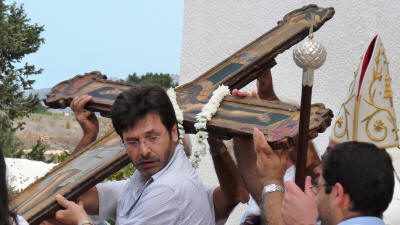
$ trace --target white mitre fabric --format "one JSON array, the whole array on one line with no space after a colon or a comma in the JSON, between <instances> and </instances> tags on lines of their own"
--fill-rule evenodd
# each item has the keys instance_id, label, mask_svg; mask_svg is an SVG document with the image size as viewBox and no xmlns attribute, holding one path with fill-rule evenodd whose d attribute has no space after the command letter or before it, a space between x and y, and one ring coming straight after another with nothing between
<instances>
[{"instance_id":1,"label":"white mitre fabric","mask_svg":"<svg viewBox=\"0 0 400 225\"><path fill-rule=\"evenodd\" d=\"M398 177L400 170L400 150L397 148L390 148L392 149L387 149L387 152L391 155L395 172L395 184L393 196L392 201L389 206L387 210L383 213L383 219L386 225L392 225L399 224L400 222L400 184L399 175Z\"/></svg>"},{"instance_id":2,"label":"white mitre fabric","mask_svg":"<svg viewBox=\"0 0 400 225\"><path fill-rule=\"evenodd\" d=\"M374 143L380 148L399 147L399 141L398 132L392 98L391 79L388 66L389 64L381 39L377 36L375 36L368 48L357 69L354 74L354 78L349 87L349 91L345 101L344 101L336 118L330 138L333 143L340 143L348 141L358 141Z\"/></svg>"}]
</instances>

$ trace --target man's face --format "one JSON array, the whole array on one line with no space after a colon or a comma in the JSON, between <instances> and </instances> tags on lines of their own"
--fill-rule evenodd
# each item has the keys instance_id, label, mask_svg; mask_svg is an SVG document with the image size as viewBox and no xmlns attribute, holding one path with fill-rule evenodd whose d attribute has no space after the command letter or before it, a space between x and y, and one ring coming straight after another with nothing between
<instances>
[{"instance_id":1,"label":"man's face","mask_svg":"<svg viewBox=\"0 0 400 225\"><path fill-rule=\"evenodd\" d=\"M169 161L173 155L178 138L176 125L172 128L171 135L169 135L168 131L161 121L160 116L156 113L150 113L137 122L135 126L127 129L123 131L123 137L125 146L129 157L136 168L142 173L143 177L146 181L153 175L162 169Z\"/></svg>"},{"instance_id":2,"label":"man's face","mask_svg":"<svg viewBox=\"0 0 400 225\"><path fill-rule=\"evenodd\" d=\"M329 225L333 224L332 221L332 212L330 194L331 193L327 194L326 191L327 186L320 186L318 194L316 195L316 199L319 216L322 222L322 225ZM327 183L326 182L321 174L318 179L318 185L325 185Z\"/></svg>"},{"instance_id":3,"label":"man's face","mask_svg":"<svg viewBox=\"0 0 400 225\"><path fill-rule=\"evenodd\" d=\"M319 177L322 175L322 164L320 164L314 168L313 171L316 176L315 177L312 181L313 184L318 184ZM336 144L332 143L334 142L329 142L328 146L326 150L322 156L321 159L324 160L327 156L328 154L333 148Z\"/></svg>"}]
</instances>

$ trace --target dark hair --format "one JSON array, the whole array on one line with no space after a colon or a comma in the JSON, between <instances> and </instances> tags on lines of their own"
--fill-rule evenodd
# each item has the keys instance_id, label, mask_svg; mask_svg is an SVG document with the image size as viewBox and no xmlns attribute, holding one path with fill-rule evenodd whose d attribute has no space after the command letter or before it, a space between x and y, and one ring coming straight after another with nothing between
<instances>
[{"instance_id":1,"label":"dark hair","mask_svg":"<svg viewBox=\"0 0 400 225\"><path fill-rule=\"evenodd\" d=\"M8 189L6 175L6 165L3 153L0 146L0 197L1 202L0 205L0 224L3 225L10 225L10 217L14 220L17 225L19 223L18 222L16 218L16 214L14 212L10 211L8 206L9 202Z\"/></svg>"},{"instance_id":2,"label":"dark hair","mask_svg":"<svg viewBox=\"0 0 400 225\"><path fill-rule=\"evenodd\" d=\"M123 137L122 133L125 129L134 127L136 123L150 113L157 113L160 117L163 124L171 135L172 128L177 122L173 106L168 96L163 88L157 85L149 85L145 86L138 86L130 89L119 94L112 107L112 122L115 129L122 139Z\"/></svg>"},{"instance_id":3,"label":"dark hair","mask_svg":"<svg viewBox=\"0 0 400 225\"><path fill-rule=\"evenodd\" d=\"M365 216L373 216L380 217L387 208L392 199L394 188L394 171L390 155L383 149L377 148L374 144L359 142L346 142L336 146L328 152L327 157L322 161L323 165L323 170L322 174L327 184L333 186L339 182L343 187L345 192L348 193L353 204L352 211L356 211L361 213ZM327 195L330 191L329 189L326 191Z\"/></svg>"}]
</instances>

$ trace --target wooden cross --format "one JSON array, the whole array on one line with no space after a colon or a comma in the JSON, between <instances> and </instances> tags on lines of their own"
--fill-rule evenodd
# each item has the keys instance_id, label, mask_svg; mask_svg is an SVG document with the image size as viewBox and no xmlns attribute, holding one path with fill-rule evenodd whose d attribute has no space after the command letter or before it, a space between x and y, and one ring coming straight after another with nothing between
<instances>
[{"instance_id":1,"label":"wooden cross","mask_svg":"<svg viewBox=\"0 0 400 225\"><path fill-rule=\"evenodd\" d=\"M278 22L277 26L241 49L193 81L176 88L177 101L184 115L184 127L186 133L196 133L194 126L196 116L211 97L214 90L221 84L226 85L231 89L239 89L246 85L276 64L274 59L277 55L303 39L308 35L310 22L312 13L317 16L314 29L318 30L323 24L333 16L334 12L333 8L319 8L313 4L285 15L283 20ZM232 137L236 136L251 137L254 126L265 134L267 140L273 149L286 149L295 145L298 134L298 123L300 111L298 107L283 103L275 103L254 98L238 99L228 95L222 102L216 114L207 124L207 131L221 137ZM45 104L53 108L64 108L68 106L74 97L84 95L94 96L92 102L87 104L86 109L99 112L104 116L109 117L111 106L119 93L136 85L114 82L106 80L106 76L98 72L92 72L84 75L78 75L55 86L45 100ZM314 104L311 108L310 129L310 138L316 137L319 132L323 132L330 123L332 116L332 112L321 104Z\"/></svg>"},{"instance_id":2,"label":"wooden cross","mask_svg":"<svg viewBox=\"0 0 400 225\"><path fill-rule=\"evenodd\" d=\"M241 49L193 81L175 89L177 93L177 101L184 114L184 128L187 133L195 133L194 123L196 115L210 98L212 92L221 84L227 85L230 89L241 88L258 77L266 70L276 64L274 58L281 53L306 37L309 32L309 22L312 13L316 15L314 31L318 30L322 25L334 15L334 8L319 8L314 4L289 12L277 26ZM83 193L108 176L130 162L117 134L113 132L89 146L81 152L71 157L31 185L10 203L10 208L15 212L23 216L30 224L35 225L54 214L60 208L54 199L55 194L61 194L70 200L74 200ZM220 107L215 115L207 124L207 131L222 137L246 136L251 137L254 127L258 127L266 135L266 139L274 149L288 148L294 145L298 136L298 131L300 112L299 107L283 103L275 103L254 98L238 99L227 95L222 102ZM113 103L119 93L135 86L128 84L108 81L105 76L97 72L80 75L56 85L47 96L45 104L53 108L66 108L75 96L90 95L94 98L86 107L87 110L99 112L104 116L110 116L110 110ZM330 124L333 114L321 104L313 104L311 109L309 138L317 137L318 132L323 132Z\"/></svg>"}]
</instances>

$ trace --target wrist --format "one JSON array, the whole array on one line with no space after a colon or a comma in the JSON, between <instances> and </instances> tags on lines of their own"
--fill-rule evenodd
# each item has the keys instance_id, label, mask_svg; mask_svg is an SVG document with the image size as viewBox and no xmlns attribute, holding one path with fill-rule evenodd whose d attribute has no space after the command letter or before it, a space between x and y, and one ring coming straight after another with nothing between
<instances>
[{"instance_id":1,"label":"wrist","mask_svg":"<svg viewBox=\"0 0 400 225\"><path fill-rule=\"evenodd\" d=\"M94 141L97 137L98 133L98 131L85 131L84 129L83 134L83 138L85 138L89 140L93 140L94 138Z\"/></svg>"},{"instance_id":2,"label":"wrist","mask_svg":"<svg viewBox=\"0 0 400 225\"><path fill-rule=\"evenodd\" d=\"M262 180L262 184L265 186L272 184L274 184L278 185L283 186L283 179L279 179L273 178L274 179L268 178L263 178Z\"/></svg>"},{"instance_id":3,"label":"wrist","mask_svg":"<svg viewBox=\"0 0 400 225\"><path fill-rule=\"evenodd\" d=\"M227 153L227 146L226 148L225 144L222 143L222 145L218 147L211 147L210 145L210 154L213 156L219 156L225 153L226 151Z\"/></svg>"}]
</instances>

